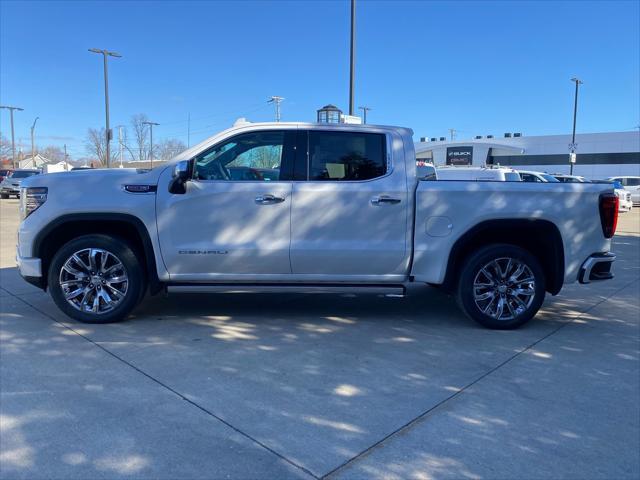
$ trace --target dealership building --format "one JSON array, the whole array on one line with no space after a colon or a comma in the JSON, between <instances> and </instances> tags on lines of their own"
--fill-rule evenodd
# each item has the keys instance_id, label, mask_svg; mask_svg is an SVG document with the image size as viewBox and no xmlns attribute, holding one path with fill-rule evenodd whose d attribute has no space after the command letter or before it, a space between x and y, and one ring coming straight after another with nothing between
<instances>
[{"instance_id":1,"label":"dealership building","mask_svg":"<svg viewBox=\"0 0 640 480\"><path fill-rule=\"evenodd\" d=\"M522 170L532 170L553 173L570 173L570 151L572 140L571 135L526 136L516 132L497 138L491 135L477 136L472 140L462 141L449 141L445 138L422 138L415 145L417 159L439 166L447 165L504 166ZM576 154L573 173L591 179L600 179L613 176L628 175L640 176L640 131L602 133L576 134L575 149Z\"/></svg>"}]
</instances>

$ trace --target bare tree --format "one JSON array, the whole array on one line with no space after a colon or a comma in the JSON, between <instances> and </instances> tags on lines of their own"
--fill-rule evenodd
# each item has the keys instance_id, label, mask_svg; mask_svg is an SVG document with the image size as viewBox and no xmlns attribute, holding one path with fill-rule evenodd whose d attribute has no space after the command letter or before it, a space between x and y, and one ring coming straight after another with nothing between
<instances>
[{"instance_id":1,"label":"bare tree","mask_svg":"<svg viewBox=\"0 0 640 480\"><path fill-rule=\"evenodd\" d=\"M0 160L3 160L10 159L12 155L12 150L11 143L4 135L0 135Z\"/></svg>"},{"instance_id":2,"label":"bare tree","mask_svg":"<svg viewBox=\"0 0 640 480\"><path fill-rule=\"evenodd\" d=\"M131 117L131 123L133 130L134 139L138 152L138 160L146 160L148 156L147 140L148 132L148 127L143 123L148 121L147 115L140 113L141 114L136 114Z\"/></svg>"},{"instance_id":3,"label":"bare tree","mask_svg":"<svg viewBox=\"0 0 640 480\"><path fill-rule=\"evenodd\" d=\"M163 160L169 160L186 149L186 145L181 141L177 139L165 139L158 144L154 145L155 151L155 155L158 159Z\"/></svg>"},{"instance_id":4,"label":"bare tree","mask_svg":"<svg viewBox=\"0 0 640 480\"><path fill-rule=\"evenodd\" d=\"M58 162L65 160L65 156L64 152L61 147L50 145L40 149L39 148L39 153L46 158L53 161Z\"/></svg>"},{"instance_id":5,"label":"bare tree","mask_svg":"<svg viewBox=\"0 0 640 480\"><path fill-rule=\"evenodd\" d=\"M85 141L85 148L90 157L96 158L99 163L106 166L106 137L104 128L98 129L88 128L87 135ZM111 154L111 162L115 160L115 153L112 149Z\"/></svg>"}]
</instances>

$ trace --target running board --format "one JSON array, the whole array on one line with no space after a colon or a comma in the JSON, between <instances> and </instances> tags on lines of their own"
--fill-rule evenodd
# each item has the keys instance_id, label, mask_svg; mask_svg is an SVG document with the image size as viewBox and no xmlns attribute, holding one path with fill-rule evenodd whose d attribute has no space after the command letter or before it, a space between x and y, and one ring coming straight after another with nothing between
<instances>
[{"instance_id":1,"label":"running board","mask_svg":"<svg viewBox=\"0 0 640 480\"><path fill-rule=\"evenodd\" d=\"M166 287L168 293L302 293L306 294L313 293L337 294L342 293L357 293L378 294L396 297L404 297L406 293L406 289L403 285L357 284L245 284L238 283L234 284L170 284Z\"/></svg>"}]
</instances>

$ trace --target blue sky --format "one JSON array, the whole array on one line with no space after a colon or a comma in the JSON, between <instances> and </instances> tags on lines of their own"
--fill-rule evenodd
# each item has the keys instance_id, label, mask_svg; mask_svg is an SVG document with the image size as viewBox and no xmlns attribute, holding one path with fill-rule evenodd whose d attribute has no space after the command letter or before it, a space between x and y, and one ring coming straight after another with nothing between
<instances>
[{"instance_id":1,"label":"blue sky","mask_svg":"<svg viewBox=\"0 0 640 480\"><path fill-rule=\"evenodd\" d=\"M84 156L83 140L88 127L103 127L104 109L101 56L89 53L88 48L106 48L121 53L123 58L110 60L111 124L128 124L131 114L144 113L162 125L154 129L154 138L175 137L187 142L187 115L191 113L192 144L230 125L240 115L254 121L272 120L274 108L265 101L272 95L283 95L283 120L314 121L316 109L329 102L348 109L349 1L275 1L39 2L1 0L0 5L0 102L25 108L16 115L16 139L29 144L29 126L38 115L37 144L67 144L73 156ZM358 1L357 24L356 105L370 105L369 122L413 127L416 137L448 135L448 128L459 129L458 138L517 131L530 135L570 132L573 103L572 75L582 78L577 132L618 131L631 130L640 124L640 9L638 1L563 2ZM8 112L2 111L0 130L9 137Z\"/></svg>"}]
</instances>

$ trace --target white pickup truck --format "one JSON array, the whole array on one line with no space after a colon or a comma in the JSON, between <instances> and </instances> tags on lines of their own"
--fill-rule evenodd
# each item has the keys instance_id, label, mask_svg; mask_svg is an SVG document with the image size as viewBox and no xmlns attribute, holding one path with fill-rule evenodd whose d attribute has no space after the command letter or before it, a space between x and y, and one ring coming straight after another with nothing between
<instances>
[{"instance_id":1,"label":"white pickup truck","mask_svg":"<svg viewBox=\"0 0 640 480\"><path fill-rule=\"evenodd\" d=\"M611 267L615 257L609 250L617 219L617 200L610 185L587 184L456 181L420 181L416 174L416 162L411 130L399 127L292 123L267 123L237 125L180 154L172 163L146 172L124 169L68 172L35 176L23 182L17 263L25 280L49 290L57 306L68 315L82 322L103 323L124 319L148 292L202 292L267 291L331 292L366 291L382 294L404 294L407 285L416 282L439 286L457 295L463 312L486 327L503 329L518 327L533 317L542 305L546 291L555 296L566 282L587 282L612 278Z\"/></svg>"}]
</instances>

